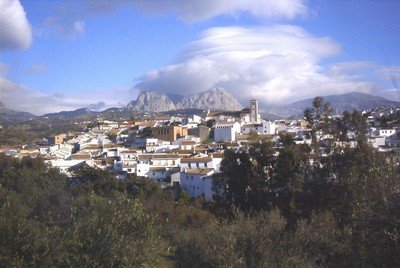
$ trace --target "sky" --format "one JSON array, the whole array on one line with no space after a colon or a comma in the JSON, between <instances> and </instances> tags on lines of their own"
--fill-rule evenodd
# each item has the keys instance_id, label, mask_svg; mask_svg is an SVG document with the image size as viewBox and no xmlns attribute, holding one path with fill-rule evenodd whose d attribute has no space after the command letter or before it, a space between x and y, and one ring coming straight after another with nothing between
<instances>
[{"instance_id":1,"label":"sky","mask_svg":"<svg viewBox=\"0 0 400 268\"><path fill-rule=\"evenodd\" d=\"M362 92L400 101L400 0L171 0L80 0L35 0L0 0L0 101L10 108L39 115L51 112L88 107L94 110L101 110L110 107L123 107L142 91L154 91L177 94L182 96L222 86L245 106L252 97L258 99L262 106L285 104L310 97L351 92Z\"/></svg>"}]
</instances>

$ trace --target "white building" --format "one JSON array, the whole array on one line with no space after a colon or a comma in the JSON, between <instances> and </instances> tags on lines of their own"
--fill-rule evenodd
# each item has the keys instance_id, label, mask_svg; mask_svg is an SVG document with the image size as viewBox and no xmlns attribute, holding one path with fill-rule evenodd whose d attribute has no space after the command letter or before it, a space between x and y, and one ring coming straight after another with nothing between
<instances>
[{"instance_id":1,"label":"white building","mask_svg":"<svg viewBox=\"0 0 400 268\"><path fill-rule=\"evenodd\" d=\"M214 141L218 142L221 141L235 141L236 139L236 134L240 133L241 129L240 123L236 122L217 122L215 126L214 133Z\"/></svg>"},{"instance_id":2,"label":"white building","mask_svg":"<svg viewBox=\"0 0 400 268\"><path fill-rule=\"evenodd\" d=\"M378 148L382 146L385 146L386 142L386 136L372 136L368 138L368 142L375 148Z\"/></svg>"},{"instance_id":3,"label":"white building","mask_svg":"<svg viewBox=\"0 0 400 268\"><path fill-rule=\"evenodd\" d=\"M396 131L394 130L396 129L378 129L380 130L376 130L373 134L376 136L383 137L383 136L388 137L394 135Z\"/></svg>"},{"instance_id":4,"label":"white building","mask_svg":"<svg viewBox=\"0 0 400 268\"><path fill-rule=\"evenodd\" d=\"M244 134L251 134L258 133L258 124L245 124L241 126L241 133Z\"/></svg>"},{"instance_id":5,"label":"white building","mask_svg":"<svg viewBox=\"0 0 400 268\"><path fill-rule=\"evenodd\" d=\"M261 123L257 123L247 124L242 125L241 129L241 133L244 134L250 134L254 133L268 135L273 135L275 134L276 126L274 122L268 121L262 121Z\"/></svg>"},{"instance_id":6,"label":"white building","mask_svg":"<svg viewBox=\"0 0 400 268\"><path fill-rule=\"evenodd\" d=\"M188 169L206 169L211 168L216 172L220 172L220 165L222 160L223 154L215 153L205 157L193 157L183 158L180 160L180 164L181 172L183 172Z\"/></svg>"},{"instance_id":7,"label":"white building","mask_svg":"<svg viewBox=\"0 0 400 268\"><path fill-rule=\"evenodd\" d=\"M196 142L192 140L183 140L179 141L179 149L182 150L194 150L196 146Z\"/></svg>"},{"instance_id":8,"label":"white building","mask_svg":"<svg viewBox=\"0 0 400 268\"><path fill-rule=\"evenodd\" d=\"M138 154L138 162L136 166L137 177L149 177L149 170L161 170L162 167L165 170L169 170L174 168L178 168L180 164L180 159L179 155L175 154ZM156 179L158 175L154 175ZM160 174L163 175L165 174Z\"/></svg>"},{"instance_id":9,"label":"white building","mask_svg":"<svg viewBox=\"0 0 400 268\"><path fill-rule=\"evenodd\" d=\"M148 176L148 173L150 169L150 165L147 163L138 163L136 168L136 172L138 177L144 177Z\"/></svg>"},{"instance_id":10,"label":"white building","mask_svg":"<svg viewBox=\"0 0 400 268\"><path fill-rule=\"evenodd\" d=\"M265 121L263 120L261 124L259 124L257 129L259 134L272 135L274 135L276 131L276 126L274 122L269 121Z\"/></svg>"},{"instance_id":11,"label":"white building","mask_svg":"<svg viewBox=\"0 0 400 268\"><path fill-rule=\"evenodd\" d=\"M204 169L189 169L185 171L180 173L180 185L190 196L195 198L199 196L204 196L205 201L211 201L213 196L212 185L212 179L211 175L214 174L214 169L210 168Z\"/></svg>"},{"instance_id":12,"label":"white building","mask_svg":"<svg viewBox=\"0 0 400 268\"><path fill-rule=\"evenodd\" d=\"M71 171L81 168L86 164L90 166L93 166L93 160L71 160L58 159L54 160L49 160L45 162L52 164L50 165L55 168L59 168L60 172L61 172L69 176L72 176Z\"/></svg>"}]
</instances>

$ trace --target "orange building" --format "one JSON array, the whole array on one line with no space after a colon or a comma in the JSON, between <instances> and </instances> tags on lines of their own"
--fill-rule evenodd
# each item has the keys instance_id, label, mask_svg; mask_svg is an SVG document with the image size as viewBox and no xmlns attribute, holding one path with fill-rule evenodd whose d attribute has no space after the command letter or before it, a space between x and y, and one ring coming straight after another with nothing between
<instances>
[{"instance_id":1,"label":"orange building","mask_svg":"<svg viewBox=\"0 0 400 268\"><path fill-rule=\"evenodd\" d=\"M188 131L186 127L178 126L168 126L164 127L156 127L152 128L152 136L160 140L171 141L171 142L178 139L179 138L184 137L188 135Z\"/></svg>"},{"instance_id":2,"label":"orange building","mask_svg":"<svg viewBox=\"0 0 400 268\"><path fill-rule=\"evenodd\" d=\"M58 144L60 144L64 142L66 138L66 134L59 134L61 135L57 135L49 137L48 136L48 140L49 144L53 145Z\"/></svg>"}]
</instances>

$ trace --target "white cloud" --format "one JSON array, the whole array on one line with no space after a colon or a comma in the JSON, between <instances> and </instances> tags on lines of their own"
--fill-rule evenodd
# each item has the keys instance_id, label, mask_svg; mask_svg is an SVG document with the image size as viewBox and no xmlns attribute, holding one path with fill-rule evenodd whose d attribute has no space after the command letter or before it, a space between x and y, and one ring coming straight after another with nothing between
<instances>
[{"instance_id":1,"label":"white cloud","mask_svg":"<svg viewBox=\"0 0 400 268\"><path fill-rule=\"evenodd\" d=\"M5 74L10 70L10 66L7 64L0 62L0 74Z\"/></svg>"},{"instance_id":2,"label":"white cloud","mask_svg":"<svg viewBox=\"0 0 400 268\"><path fill-rule=\"evenodd\" d=\"M400 102L400 89L398 88L392 88L388 89L384 89L376 92L377 95L385 98L389 100L394 101Z\"/></svg>"},{"instance_id":3,"label":"white cloud","mask_svg":"<svg viewBox=\"0 0 400 268\"><path fill-rule=\"evenodd\" d=\"M28 21L24 10L21 4L18 0L0 0L0 50L7 49L27 49L30 45L32 41L32 34L30 25Z\"/></svg>"},{"instance_id":4,"label":"white cloud","mask_svg":"<svg viewBox=\"0 0 400 268\"><path fill-rule=\"evenodd\" d=\"M152 71L140 78L135 88L141 90L149 90L162 91L185 95L218 86L226 88L242 102L247 102L248 98L256 98L265 103L286 103L301 99L315 96L356 91L370 92L376 87L373 83L363 80L359 76L337 71L339 66L328 68L321 65L321 60L341 54L341 46L328 37L316 37L311 35L302 28L289 25L274 25L276 26L247 28L239 27L222 27L210 29L204 32L199 40L189 43L186 48L177 59L175 63L158 70Z\"/></svg>"},{"instance_id":5,"label":"white cloud","mask_svg":"<svg viewBox=\"0 0 400 268\"><path fill-rule=\"evenodd\" d=\"M400 66L387 66L380 68L379 73L382 77L390 80L394 89L400 89Z\"/></svg>"},{"instance_id":6,"label":"white cloud","mask_svg":"<svg viewBox=\"0 0 400 268\"><path fill-rule=\"evenodd\" d=\"M121 107L123 102L126 106L126 100L129 100L130 93L129 88L124 88L104 89L92 92L84 92L66 95L62 93L48 94L42 91L33 90L26 86L20 85L0 76L0 100L4 103L6 107L16 110L29 112L38 115L65 110L73 110L89 106L93 108L93 104L97 104L95 108L100 109L111 107Z\"/></svg>"},{"instance_id":7,"label":"white cloud","mask_svg":"<svg viewBox=\"0 0 400 268\"><path fill-rule=\"evenodd\" d=\"M37 74L45 72L47 69L46 65L44 64L37 64L39 65L34 65L27 69L27 73L32 74Z\"/></svg>"},{"instance_id":8,"label":"white cloud","mask_svg":"<svg viewBox=\"0 0 400 268\"><path fill-rule=\"evenodd\" d=\"M85 1L70 1L58 4L54 14L44 20L41 26L35 29L35 33L38 35L45 33L56 33L64 37L74 39L79 35L83 35L85 27L85 19L91 16L95 16L113 12L119 9L134 9L152 15L162 15L172 13L176 15L185 22L194 23L209 20L218 16L224 16L237 18L243 15L250 16L260 19L293 19L297 17L305 17L309 15L310 11L304 0L197 0L124 0L87 0Z\"/></svg>"},{"instance_id":9,"label":"white cloud","mask_svg":"<svg viewBox=\"0 0 400 268\"><path fill-rule=\"evenodd\" d=\"M207 20L220 15L223 15L236 17L242 14L250 14L255 17L264 19L277 18L292 19L299 16L305 16L310 12L304 0L231 0L227 1L205 0L193 0L189 1L175 0L166 1L162 0L136 0L133 1L137 8L152 13L157 13L172 12L177 13L179 17L188 22L197 22Z\"/></svg>"},{"instance_id":10,"label":"white cloud","mask_svg":"<svg viewBox=\"0 0 400 268\"><path fill-rule=\"evenodd\" d=\"M233 17L238 17L243 14L250 15L257 18L264 19L293 19L299 16L303 17L309 15L309 9L304 0L224 0L168 0L116 0L112 1L104 0L86 0L86 8L89 13L98 14L115 11L117 8L133 6L140 10L149 14L158 15L171 12L176 14L183 20L187 22L198 22L208 20L214 17L222 15Z\"/></svg>"},{"instance_id":11,"label":"white cloud","mask_svg":"<svg viewBox=\"0 0 400 268\"><path fill-rule=\"evenodd\" d=\"M79 34L83 34L85 29L85 22L81 21L75 21L73 24L73 29L75 33Z\"/></svg>"},{"instance_id":12,"label":"white cloud","mask_svg":"<svg viewBox=\"0 0 400 268\"><path fill-rule=\"evenodd\" d=\"M61 36L61 37L65 37L69 39L75 39L76 37L84 35L85 29L85 23L83 20L74 18L73 13L72 14L54 15L45 19L42 25L42 27L37 29L37 34L42 35L40 34L47 33L55 33Z\"/></svg>"}]
</instances>

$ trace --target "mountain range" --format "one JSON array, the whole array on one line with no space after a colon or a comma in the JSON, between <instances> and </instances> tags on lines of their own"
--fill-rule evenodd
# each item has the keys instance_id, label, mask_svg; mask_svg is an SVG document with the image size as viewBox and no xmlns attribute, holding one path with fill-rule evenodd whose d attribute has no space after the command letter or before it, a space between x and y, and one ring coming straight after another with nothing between
<instances>
[{"instance_id":1,"label":"mountain range","mask_svg":"<svg viewBox=\"0 0 400 268\"><path fill-rule=\"evenodd\" d=\"M381 97L363 93L356 92L346 93L347 94L337 95L338 94L324 96L324 99L329 102L332 106L334 114L341 114L345 111L361 110L365 110L379 107L384 106L391 106L400 107L400 102L392 101L386 99ZM296 118L303 117L304 110L308 107L312 107L312 102L313 98L309 98L291 103L290 104L272 107L267 108L265 111L268 116L266 117L271 117L275 116L278 118Z\"/></svg>"},{"instance_id":2,"label":"mountain range","mask_svg":"<svg viewBox=\"0 0 400 268\"><path fill-rule=\"evenodd\" d=\"M99 116L106 118L127 118L134 113L147 112L159 112L171 114L185 114L204 110L235 111L239 111L244 108L236 99L223 88L215 88L213 89L190 95L185 97L177 95L146 91L139 94L136 100L130 102L126 108L109 108L100 112L92 110L88 108L83 108L72 111L65 111L47 114L38 117L30 113L12 110L6 107L0 101L0 124L8 124L19 123L38 118L61 119L78 118L90 120ZM363 93L352 92L340 95L332 95L324 96L324 99L331 103L335 114L340 114L344 111L361 110L369 109L384 106L393 106L400 107L400 102L391 101L384 98ZM271 120L286 118L299 118L303 117L303 111L312 105L312 98L302 100L285 105L264 107L262 117Z\"/></svg>"},{"instance_id":3,"label":"mountain range","mask_svg":"<svg viewBox=\"0 0 400 268\"><path fill-rule=\"evenodd\" d=\"M139 94L136 100L130 102L126 108L138 111L157 112L162 112L180 109L196 109L209 110L207 109L227 110L234 111L243 109L243 107L232 95L222 88L214 88L209 90L189 95L185 97L177 95L168 95L160 92L144 91Z\"/></svg>"},{"instance_id":4,"label":"mountain range","mask_svg":"<svg viewBox=\"0 0 400 268\"><path fill-rule=\"evenodd\" d=\"M7 108L1 101L0 103L0 124L8 124L17 123L34 119L37 117L31 113L18 111Z\"/></svg>"},{"instance_id":5,"label":"mountain range","mask_svg":"<svg viewBox=\"0 0 400 268\"><path fill-rule=\"evenodd\" d=\"M81 108L76 110L70 111L63 111L55 113L49 113L42 116L42 117L51 118L62 118L66 119L71 118L78 116L95 114L99 114L99 112L93 111L88 108Z\"/></svg>"}]
</instances>

